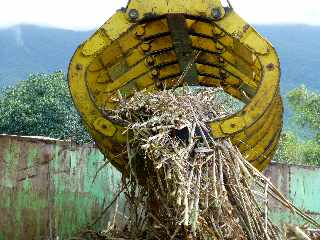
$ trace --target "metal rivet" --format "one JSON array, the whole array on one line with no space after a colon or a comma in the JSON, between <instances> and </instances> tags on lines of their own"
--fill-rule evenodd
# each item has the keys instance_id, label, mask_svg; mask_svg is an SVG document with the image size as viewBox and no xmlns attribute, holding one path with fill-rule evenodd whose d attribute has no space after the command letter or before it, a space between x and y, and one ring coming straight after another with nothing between
<instances>
[{"instance_id":1,"label":"metal rivet","mask_svg":"<svg viewBox=\"0 0 320 240\"><path fill-rule=\"evenodd\" d=\"M267 69L270 71L273 71L275 69L275 65L272 63L271 63L267 65Z\"/></svg>"},{"instance_id":2,"label":"metal rivet","mask_svg":"<svg viewBox=\"0 0 320 240\"><path fill-rule=\"evenodd\" d=\"M155 60L152 56L148 56L146 59L146 64L149 66L153 66L155 64Z\"/></svg>"},{"instance_id":3,"label":"metal rivet","mask_svg":"<svg viewBox=\"0 0 320 240\"><path fill-rule=\"evenodd\" d=\"M149 51L151 49L151 45L148 43L144 43L141 45L141 49L145 52Z\"/></svg>"},{"instance_id":4,"label":"metal rivet","mask_svg":"<svg viewBox=\"0 0 320 240\"><path fill-rule=\"evenodd\" d=\"M214 8L212 11L212 17L217 20L218 18L219 20L222 16L222 13L220 8Z\"/></svg>"},{"instance_id":5,"label":"metal rivet","mask_svg":"<svg viewBox=\"0 0 320 240\"><path fill-rule=\"evenodd\" d=\"M139 37L143 36L145 33L145 27L141 25L140 25L138 26L137 27L135 33L136 36Z\"/></svg>"},{"instance_id":6,"label":"metal rivet","mask_svg":"<svg viewBox=\"0 0 320 240\"><path fill-rule=\"evenodd\" d=\"M138 19L139 18L139 14L138 10L134 9L130 9L128 13L128 15L130 19L130 20L134 21Z\"/></svg>"},{"instance_id":7,"label":"metal rivet","mask_svg":"<svg viewBox=\"0 0 320 240\"><path fill-rule=\"evenodd\" d=\"M155 69L151 71L151 73L153 77L157 77L159 75L159 71Z\"/></svg>"},{"instance_id":8,"label":"metal rivet","mask_svg":"<svg viewBox=\"0 0 320 240\"><path fill-rule=\"evenodd\" d=\"M77 64L76 66L76 70L80 71L81 69L82 71L83 67L81 64Z\"/></svg>"}]
</instances>

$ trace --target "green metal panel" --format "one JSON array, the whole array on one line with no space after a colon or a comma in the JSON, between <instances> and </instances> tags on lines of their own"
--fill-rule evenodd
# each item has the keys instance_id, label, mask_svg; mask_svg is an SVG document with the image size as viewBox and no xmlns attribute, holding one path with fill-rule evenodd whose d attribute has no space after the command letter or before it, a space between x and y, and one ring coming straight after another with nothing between
<instances>
[{"instance_id":1,"label":"green metal panel","mask_svg":"<svg viewBox=\"0 0 320 240\"><path fill-rule=\"evenodd\" d=\"M273 163L266 172L266 175L270 177L272 181L284 195L298 207L320 222L320 167L316 167L292 165L280 164ZM270 206L271 210L270 216L276 223L293 223L304 224L305 222L300 218L282 207L279 203L272 201Z\"/></svg>"},{"instance_id":2,"label":"green metal panel","mask_svg":"<svg viewBox=\"0 0 320 240\"><path fill-rule=\"evenodd\" d=\"M104 157L94 146L78 146L65 142L50 139L28 138L0 135L0 240L43 239L54 239L58 236L62 239L73 235L90 223L112 199L117 185L120 181L120 174L110 166L103 169L93 183L97 170L104 164ZM284 194L297 205L315 217L320 217L320 168L283 165L285 164L272 164L266 173ZM278 223L303 223L300 218L290 213L272 200L270 206L270 217ZM101 223L97 228L104 228L108 218L108 213ZM125 208L121 202L120 211Z\"/></svg>"},{"instance_id":3,"label":"green metal panel","mask_svg":"<svg viewBox=\"0 0 320 240\"><path fill-rule=\"evenodd\" d=\"M292 199L298 207L302 208L311 213L320 214L320 169L318 168L306 167L302 167L292 166L290 170L291 175L290 184L290 199Z\"/></svg>"},{"instance_id":4,"label":"green metal panel","mask_svg":"<svg viewBox=\"0 0 320 240\"><path fill-rule=\"evenodd\" d=\"M58 236L62 239L75 234L93 220L99 213L113 198L113 189L120 181L120 174L110 166L102 170L93 183L97 171L104 163L104 158L98 150L91 146L76 146L69 143L54 140L16 137L12 136L0 136L0 240L43 239L54 239Z\"/></svg>"}]
</instances>

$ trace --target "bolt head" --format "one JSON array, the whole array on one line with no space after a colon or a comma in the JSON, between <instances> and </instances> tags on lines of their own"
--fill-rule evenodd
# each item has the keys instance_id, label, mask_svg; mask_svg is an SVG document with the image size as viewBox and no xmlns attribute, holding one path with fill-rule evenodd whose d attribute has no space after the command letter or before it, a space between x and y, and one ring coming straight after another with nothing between
<instances>
[{"instance_id":1,"label":"bolt head","mask_svg":"<svg viewBox=\"0 0 320 240\"><path fill-rule=\"evenodd\" d=\"M145 52L146 52L150 50L151 49L151 45L148 43L144 43L139 47Z\"/></svg>"},{"instance_id":2,"label":"bolt head","mask_svg":"<svg viewBox=\"0 0 320 240\"><path fill-rule=\"evenodd\" d=\"M275 69L275 65L272 63L271 63L267 65L267 69L270 71L273 71Z\"/></svg>"},{"instance_id":3,"label":"bolt head","mask_svg":"<svg viewBox=\"0 0 320 240\"><path fill-rule=\"evenodd\" d=\"M220 8L213 8L212 11L212 17L217 20L222 18L222 13Z\"/></svg>"},{"instance_id":4,"label":"bolt head","mask_svg":"<svg viewBox=\"0 0 320 240\"><path fill-rule=\"evenodd\" d=\"M84 67L80 64L77 64L76 66L76 70L81 71L83 68Z\"/></svg>"},{"instance_id":5,"label":"bolt head","mask_svg":"<svg viewBox=\"0 0 320 240\"><path fill-rule=\"evenodd\" d=\"M138 10L134 9L130 9L128 13L129 19L133 21L137 20L139 18L139 14Z\"/></svg>"},{"instance_id":6,"label":"bolt head","mask_svg":"<svg viewBox=\"0 0 320 240\"><path fill-rule=\"evenodd\" d=\"M137 27L135 33L136 36L139 37L143 36L145 33L145 27L141 25L140 25L138 26Z\"/></svg>"},{"instance_id":7,"label":"bolt head","mask_svg":"<svg viewBox=\"0 0 320 240\"><path fill-rule=\"evenodd\" d=\"M159 74L158 70L155 69L151 71L152 76L157 77Z\"/></svg>"}]
</instances>

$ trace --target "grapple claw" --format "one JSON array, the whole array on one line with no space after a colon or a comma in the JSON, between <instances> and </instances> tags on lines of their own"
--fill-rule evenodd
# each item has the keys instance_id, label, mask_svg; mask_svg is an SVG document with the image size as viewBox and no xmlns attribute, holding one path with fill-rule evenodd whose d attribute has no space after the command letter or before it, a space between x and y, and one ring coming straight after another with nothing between
<instances>
[{"instance_id":1,"label":"grapple claw","mask_svg":"<svg viewBox=\"0 0 320 240\"><path fill-rule=\"evenodd\" d=\"M248 160L261 171L271 162L278 143L282 126L283 107L279 91L280 65L277 53L270 43L258 34L255 29L239 17L231 7L222 7L220 0L177 0L173 1L159 0L131 0L126 8L118 11L84 43L77 49L70 63L68 76L71 93L75 104L80 113L87 128L104 154L121 171L127 163L127 157L123 150L127 140L124 127L120 124L114 122L104 113L116 108L118 93L127 98L137 91L147 89L151 91L160 90L162 86L171 87L184 83L212 87L222 87L225 92L244 102L246 106L238 113L210 124L213 136L217 138L230 138Z\"/></svg>"}]
</instances>

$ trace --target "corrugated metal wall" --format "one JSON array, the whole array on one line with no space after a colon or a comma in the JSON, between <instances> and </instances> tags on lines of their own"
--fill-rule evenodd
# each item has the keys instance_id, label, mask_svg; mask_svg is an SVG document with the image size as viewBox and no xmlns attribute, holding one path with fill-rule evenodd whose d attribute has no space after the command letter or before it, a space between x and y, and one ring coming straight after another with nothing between
<instances>
[{"instance_id":1,"label":"corrugated metal wall","mask_svg":"<svg viewBox=\"0 0 320 240\"><path fill-rule=\"evenodd\" d=\"M104 206L110 202L113 196L113 188L119 181L119 175L112 167L102 169L93 184L93 180L98 170L104 163L104 159L98 150L91 146L77 146L64 142L52 140L6 136L0 136L0 240L30 239L53 239L57 236L64 237L74 234L89 223L97 216Z\"/></svg>"},{"instance_id":2,"label":"corrugated metal wall","mask_svg":"<svg viewBox=\"0 0 320 240\"><path fill-rule=\"evenodd\" d=\"M11 240L54 239L58 236L62 239L73 235L90 223L113 198L114 193L121 176L110 166L101 170L97 178L93 181L97 172L104 163L104 159L100 152L92 146L78 146L65 142L54 140L38 138L29 138L0 135L0 240ZM297 205L316 217L320 217L320 168L282 165L273 163L266 173L285 195ZM272 201L270 214L276 222L298 222L301 220ZM108 215L102 221L107 222Z\"/></svg>"},{"instance_id":3,"label":"corrugated metal wall","mask_svg":"<svg viewBox=\"0 0 320 240\"><path fill-rule=\"evenodd\" d=\"M270 177L272 181L285 196L297 206L316 219L320 222L320 167L302 166L273 163L266 172L265 174ZM285 209L279 204L272 200L271 205L271 216L276 222L281 223L304 223L300 218L291 213L286 209Z\"/></svg>"}]
</instances>

